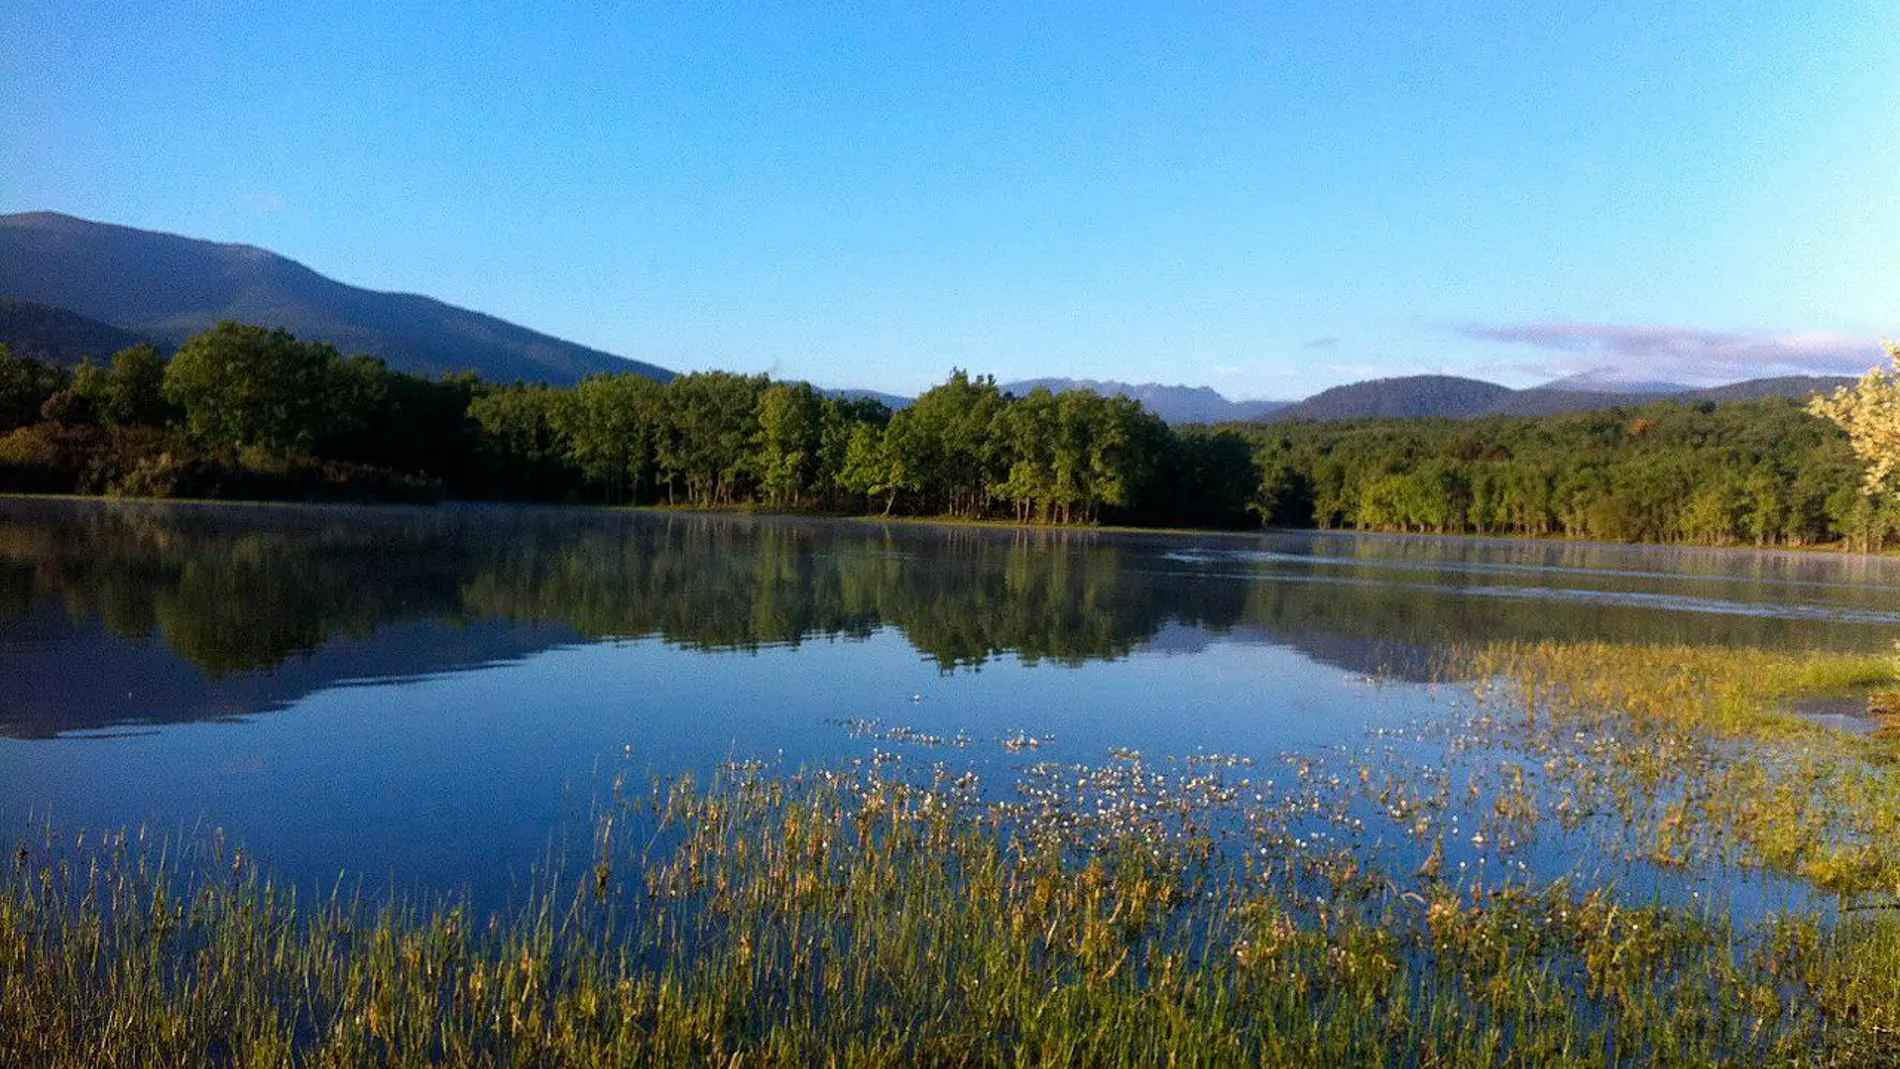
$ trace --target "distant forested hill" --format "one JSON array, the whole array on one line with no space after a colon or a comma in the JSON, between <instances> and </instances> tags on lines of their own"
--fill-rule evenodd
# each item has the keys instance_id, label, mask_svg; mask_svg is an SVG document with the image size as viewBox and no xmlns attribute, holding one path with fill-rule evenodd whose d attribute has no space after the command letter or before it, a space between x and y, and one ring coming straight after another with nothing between
<instances>
[{"instance_id":1,"label":"distant forested hill","mask_svg":"<svg viewBox=\"0 0 1900 1069\"><path fill-rule=\"evenodd\" d=\"M218 243L88 221L48 211L0 216L0 295L60 309L156 340L170 349L222 319L286 329L305 340L327 342L345 353L365 353L382 358L395 369L433 376L470 369L496 382L537 381L568 385L595 372L633 372L665 382L673 373L422 296L370 291L332 280L282 256L252 246Z\"/></svg>"},{"instance_id":2,"label":"distant forested hill","mask_svg":"<svg viewBox=\"0 0 1900 1069\"><path fill-rule=\"evenodd\" d=\"M0 296L0 343L8 346L14 354L49 364L70 368L88 360L102 364L108 363L113 354L147 339L141 335L91 319L68 310Z\"/></svg>"},{"instance_id":3,"label":"distant forested hill","mask_svg":"<svg viewBox=\"0 0 1900 1069\"><path fill-rule=\"evenodd\" d=\"M1134 384L1090 379L1040 378L1002 384L1001 390L1022 397L1038 387L1057 393L1085 391L1104 396L1121 396L1135 400L1169 424L1207 424L1263 419L1282 408L1287 402L1264 400L1233 402L1211 388L1151 383Z\"/></svg>"},{"instance_id":4,"label":"distant forested hill","mask_svg":"<svg viewBox=\"0 0 1900 1069\"><path fill-rule=\"evenodd\" d=\"M1304 420L1319 421L1360 418L1427 416L1465 417L1478 414L1513 391L1501 385L1472 379L1438 375L1421 375L1363 381L1328 389L1305 400L1277 410L1268 417L1273 422Z\"/></svg>"},{"instance_id":5,"label":"distant forested hill","mask_svg":"<svg viewBox=\"0 0 1900 1069\"><path fill-rule=\"evenodd\" d=\"M1702 389L1642 383L1626 391L1576 387L1563 381L1519 390L1479 380L1448 376L1426 375L1364 381L1336 387L1258 417L1233 417L1237 420L1258 419L1264 422L1331 421L1404 417L1478 418L1492 416L1546 416L1642 405L1666 399L1686 403L1735 401L1774 398L1802 400L1814 392L1826 393L1855 380L1843 377L1792 376L1751 380Z\"/></svg>"}]
</instances>

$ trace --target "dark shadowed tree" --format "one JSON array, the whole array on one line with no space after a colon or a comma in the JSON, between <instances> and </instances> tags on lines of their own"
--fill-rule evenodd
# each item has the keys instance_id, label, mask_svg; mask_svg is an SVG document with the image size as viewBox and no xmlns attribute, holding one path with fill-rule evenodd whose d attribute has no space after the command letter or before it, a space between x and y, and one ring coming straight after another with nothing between
<instances>
[{"instance_id":1,"label":"dark shadowed tree","mask_svg":"<svg viewBox=\"0 0 1900 1069\"><path fill-rule=\"evenodd\" d=\"M68 387L69 377L64 371L25 357L14 356L5 344L0 343L0 432L41 420L41 410L52 396Z\"/></svg>"},{"instance_id":2,"label":"dark shadowed tree","mask_svg":"<svg viewBox=\"0 0 1900 1069\"><path fill-rule=\"evenodd\" d=\"M102 420L111 426L165 426L175 414L162 393L166 364L155 345L144 341L114 354L111 372L104 381L99 406Z\"/></svg>"}]
</instances>

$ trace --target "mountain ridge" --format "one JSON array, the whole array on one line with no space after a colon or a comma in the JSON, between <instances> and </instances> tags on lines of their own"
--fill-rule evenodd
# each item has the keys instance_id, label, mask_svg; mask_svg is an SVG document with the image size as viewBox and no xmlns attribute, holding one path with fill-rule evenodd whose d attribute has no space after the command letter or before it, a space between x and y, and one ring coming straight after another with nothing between
<instances>
[{"instance_id":1,"label":"mountain ridge","mask_svg":"<svg viewBox=\"0 0 1900 1069\"><path fill-rule=\"evenodd\" d=\"M287 329L299 337L381 357L394 369L434 375L470 369L495 382L542 381L564 386L596 372L631 372L668 382L673 371L593 349L420 294L376 291L348 285L267 249L92 221L56 212L35 211L0 216L0 339L18 354L70 366L88 359L103 362L116 350L148 338L168 350L222 318ZM1493 415L1546 415L1672 400L1692 402L1803 396L1853 383L1849 377L1795 376L1740 381L1706 389L1634 379L1601 368L1523 389L1448 374L1401 376L1342 384L1298 401L1230 400L1210 387L1059 377L1029 378L999 385L1017 396L1042 387L1059 392L1078 389L1133 398L1171 425L1417 416L1459 418ZM870 397L899 409L911 399L868 389L841 387L823 391L836 397Z\"/></svg>"},{"instance_id":2,"label":"mountain ridge","mask_svg":"<svg viewBox=\"0 0 1900 1069\"><path fill-rule=\"evenodd\" d=\"M253 245L217 242L41 211L0 216L0 295L68 311L128 332L152 337L170 349L220 320L232 319L290 331L303 339L331 344L347 353L363 352L383 359L393 368L432 376L470 369L494 381L542 381L565 385L597 372L633 372L666 382L674 373L655 365L624 358L419 294L369 290L332 279L296 261Z\"/></svg>"},{"instance_id":3,"label":"mountain ridge","mask_svg":"<svg viewBox=\"0 0 1900 1069\"><path fill-rule=\"evenodd\" d=\"M62 308L0 296L0 344L5 344L14 355L64 367L73 367L88 361L106 365L114 353L150 339L141 334L116 327Z\"/></svg>"},{"instance_id":4,"label":"mountain ridge","mask_svg":"<svg viewBox=\"0 0 1900 1069\"><path fill-rule=\"evenodd\" d=\"M1041 377L1000 384L999 389L1019 397L1042 387L1058 393L1081 389L1105 396L1120 395L1140 402L1151 412L1169 424L1235 422L1260 419L1288 403L1279 401L1232 401L1207 386L1168 385L1152 382L1133 384L1118 381L1081 378Z\"/></svg>"}]
</instances>

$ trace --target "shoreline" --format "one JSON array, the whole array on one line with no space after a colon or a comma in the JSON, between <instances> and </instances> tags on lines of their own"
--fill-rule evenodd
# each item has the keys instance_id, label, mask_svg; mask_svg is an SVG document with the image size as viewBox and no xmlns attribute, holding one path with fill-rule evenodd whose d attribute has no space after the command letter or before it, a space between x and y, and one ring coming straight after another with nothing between
<instances>
[{"instance_id":1,"label":"shoreline","mask_svg":"<svg viewBox=\"0 0 1900 1069\"><path fill-rule=\"evenodd\" d=\"M1876 559L1900 558L1900 546L1864 551L1849 549L1846 543L1789 545L1785 544L1726 544L1695 542L1612 541L1557 534L1546 535L1464 532L1414 532L1308 527L1208 528L1139 526L1116 524L1049 524L942 516L847 514L810 510L775 510L742 506L722 507L653 504L633 505L445 498L431 503L372 501L297 501L274 499L123 497L67 493L51 494L0 492L0 501L91 503L106 505L269 508L429 510L441 508L508 508L661 515L699 515L781 520L809 520L885 526L1003 531L1211 537L1230 539L1251 538L1266 534L1296 534L1397 539L1418 539L1509 544L1589 546L1866 557Z\"/></svg>"}]
</instances>

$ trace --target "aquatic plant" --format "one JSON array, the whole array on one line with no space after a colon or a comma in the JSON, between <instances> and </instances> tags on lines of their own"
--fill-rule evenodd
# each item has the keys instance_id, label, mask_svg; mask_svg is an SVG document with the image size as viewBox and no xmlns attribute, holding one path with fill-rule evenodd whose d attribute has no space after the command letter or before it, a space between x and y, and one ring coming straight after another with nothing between
<instances>
[{"instance_id":1,"label":"aquatic plant","mask_svg":"<svg viewBox=\"0 0 1900 1069\"><path fill-rule=\"evenodd\" d=\"M707 783L665 778L604 806L591 858L572 875L550 873L518 909L480 914L465 901L382 903L279 886L253 861L221 843L46 834L21 846L0 880L0 1063L10 1066L681 1065L1890 1065L1900 1058L1900 865L1891 743L1821 729L1781 710L1788 694L1892 687L1893 661L1645 647L1541 645L1469 650L1448 668L1475 682L1434 721L1375 733L1363 748L1256 758L1203 752L1171 760L1117 748L1100 764L1063 764L1001 739L1007 776L909 760L959 750L927 731L857 722L840 726L884 747L851 767L795 772L735 759ZM1701 873L1741 886L1775 880L1791 897L1770 907L1733 902Z\"/></svg>"}]
</instances>

